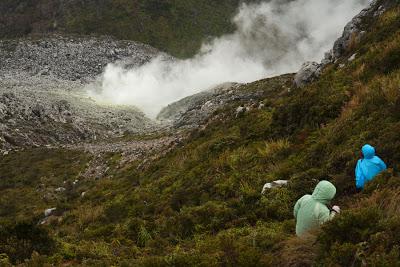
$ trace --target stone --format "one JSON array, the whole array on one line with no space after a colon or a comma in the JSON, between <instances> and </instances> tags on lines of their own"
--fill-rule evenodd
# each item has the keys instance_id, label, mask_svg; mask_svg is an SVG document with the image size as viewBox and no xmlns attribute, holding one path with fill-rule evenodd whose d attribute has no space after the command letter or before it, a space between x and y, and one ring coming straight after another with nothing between
<instances>
[{"instance_id":1,"label":"stone","mask_svg":"<svg viewBox=\"0 0 400 267\"><path fill-rule=\"evenodd\" d=\"M247 110L247 108L243 106L240 106L236 109L235 116L237 118L241 115L245 113Z\"/></svg>"},{"instance_id":2,"label":"stone","mask_svg":"<svg viewBox=\"0 0 400 267\"><path fill-rule=\"evenodd\" d=\"M268 183L266 183L263 187L261 194L264 194L265 193L267 189L279 188L280 187L285 186L289 183L288 182L287 180L278 180Z\"/></svg>"},{"instance_id":3,"label":"stone","mask_svg":"<svg viewBox=\"0 0 400 267\"><path fill-rule=\"evenodd\" d=\"M321 64L319 64L315 62L307 62L302 65L302 66L300 70L296 73L294 80L295 85L299 88L303 87L317 78L318 78L321 72Z\"/></svg>"},{"instance_id":4,"label":"stone","mask_svg":"<svg viewBox=\"0 0 400 267\"><path fill-rule=\"evenodd\" d=\"M55 208L48 208L50 209L46 209L44 212L45 217L48 217L54 213L57 209Z\"/></svg>"},{"instance_id":5,"label":"stone","mask_svg":"<svg viewBox=\"0 0 400 267\"><path fill-rule=\"evenodd\" d=\"M62 187L58 187L60 188L56 188L55 191L56 192L60 193L66 191L66 188Z\"/></svg>"},{"instance_id":6,"label":"stone","mask_svg":"<svg viewBox=\"0 0 400 267\"><path fill-rule=\"evenodd\" d=\"M353 54L350 58L349 56L348 60L350 62L352 61L355 60L357 53Z\"/></svg>"}]
</instances>

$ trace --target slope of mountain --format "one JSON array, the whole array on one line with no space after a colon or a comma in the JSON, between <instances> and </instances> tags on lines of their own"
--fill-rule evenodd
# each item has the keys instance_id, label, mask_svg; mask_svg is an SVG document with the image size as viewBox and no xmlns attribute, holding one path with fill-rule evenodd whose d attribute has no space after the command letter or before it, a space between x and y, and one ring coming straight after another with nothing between
<instances>
[{"instance_id":1,"label":"slope of mountain","mask_svg":"<svg viewBox=\"0 0 400 267\"><path fill-rule=\"evenodd\" d=\"M55 1L39 0L2 0L0 4L0 38L10 38L24 36L28 34L58 33L90 34L111 35L119 39L127 39L147 43L176 56L186 56L194 54L200 46L203 40L209 36L217 36L234 30L230 20L239 5L240 0L201 1L189 0L139 0L133 1L121 0L117 1L105 0L59 0Z\"/></svg>"},{"instance_id":2,"label":"slope of mountain","mask_svg":"<svg viewBox=\"0 0 400 267\"><path fill-rule=\"evenodd\" d=\"M93 84L108 63L113 63L131 67L140 66L160 53L150 46L130 41L118 41L108 37L99 38L87 37L64 37L55 35L44 38L23 38L12 40L0 40L0 151L3 152L10 149L32 145L68 144L72 142L93 141L100 139L118 136L125 132L138 133L150 132L160 127L156 123L151 121L140 111L132 107L123 106L117 107L97 103L86 94L88 83Z\"/></svg>"},{"instance_id":3,"label":"slope of mountain","mask_svg":"<svg viewBox=\"0 0 400 267\"><path fill-rule=\"evenodd\" d=\"M400 198L400 56L400 3L395 0L378 0L357 19L363 30L350 34L340 53L324 65L318 78L300 88L293 85L293 75L286 75L239 86L237 90L250 93L251 98L235 98L216 109L197 128L179 131L182 137L132 159L120 151L91 152L80 147L59 149L39 148L10 153L0 159L0 234L0 261L3 265L19 263L26 266L39 266L49 264L69 266L371 266L397 266L400 262L399 246L400 240L399 202ZM294 231L293 206L298 197L311 191L318 181L327 178L337 186L338 192L334 202L342 207L342 214L305 239L295 238ZM390 168L380 175L359 194L354 187L354 168L361 146L365 143L373 144ZM166 118L183 117L193 106L196 111L207 103L210 92L173 104L163 113ZM126 135L117 140L107 141L133 143L164 139L169 133L161 132L153 135ZM289 180L288 186L272 189L261 195L262 184L279 179ZM89 174L99 166L105 170L99 180ZM251 109L236 116L237 107L242 105Z\"/></svg>"}]
</instances>

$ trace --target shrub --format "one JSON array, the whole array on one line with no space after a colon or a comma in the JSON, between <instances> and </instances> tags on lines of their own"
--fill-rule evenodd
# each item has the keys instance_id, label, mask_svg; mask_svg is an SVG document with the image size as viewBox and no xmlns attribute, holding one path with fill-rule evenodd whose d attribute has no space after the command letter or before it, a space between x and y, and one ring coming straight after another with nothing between
<instances>
[{"instance_id":1,"label":"shrub","mask_svg":"<svg viewBox=\"0 0 400 267\"><path fill-rule=\"evenodd\" d=\"M350 212L344 212L331 221L323 225L323 232L320 234L319 239L325 251L329 251L329 248L335 243L349 243L356 244L364 241L368 239L370 235L381 229L378 228L378 223L382 215L381 211L374 207L370 207L357 210L353 210Z\"/></svg>"},{"instance_id":2,"label":"shrub","mask_svg":"<svg viewBox=\"0 0 400 267\"><path fill-rule=\"evenodd\" d=\"M301 238L296 237L292 237L282 242L282 249L278 252L276 256L278 260L277 264L280 266L291 267L295 267L312 266L315 261L317 254L316 236L312 233Z\"/></svg>"},{"instance_id":3,"label":"shrub","mask_svg":"<svg viewBox=\"0 0 400 267\"><path fill-rule=\"evenodd\" d=\"M41 227L37 226L35 222L19 222L14 225L10 224L4 225L0 225L0 251L6 254L13 264L24 261L25 259L29 259L34 251L35 251L41 254L50 255L56 250L56 242L52 239L47 231Z\"/></svg>"}]
</instances>

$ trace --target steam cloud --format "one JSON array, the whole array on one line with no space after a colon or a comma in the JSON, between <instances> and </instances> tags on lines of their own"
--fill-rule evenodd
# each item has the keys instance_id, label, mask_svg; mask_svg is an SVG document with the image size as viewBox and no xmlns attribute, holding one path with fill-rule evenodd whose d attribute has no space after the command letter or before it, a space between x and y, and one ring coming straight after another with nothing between
<instances>
[{"instance_id":1,"label":"steam cloud","mask_svg":"<svg viewBox=\"0 0 400 267\"><path fill-rule=\"evenodd\" d=\"M257 4L243 4L233 20L237 27L237 31L232 34L226 35L204 44L198 54L191 59L171 61L159 56L143 66L128 70L113 64L108 65L101 79L101 84L100 88L89 90L89 94L98 101L115 104L134 105L146 113L149 117L154 118L162 107L177 100L228 81L237 82L248 82L263 78L285 73L297 71L304 61L319 61L325 52L331 48L334 42L341 33L345 24L363 8L370 1L366 0L305 0L285 1L273 0Z\"/></svg>"}]
</instances>

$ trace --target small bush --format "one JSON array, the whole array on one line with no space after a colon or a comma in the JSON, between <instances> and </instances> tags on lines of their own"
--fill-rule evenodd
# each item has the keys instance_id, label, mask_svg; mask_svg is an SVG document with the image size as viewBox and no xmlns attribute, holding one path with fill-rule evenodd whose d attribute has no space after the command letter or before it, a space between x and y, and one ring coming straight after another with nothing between
<instances>
[{"instance_id":1,"label":"small bush","mask_svg":"<svg viewBox=\"0 0 400 267\"><path fill-rule=\"evenodd\" d=\"M8 256L11 262L15 264L18 262L22 262L26 259L29 259L34 251L46 255L50 255L56 250L56 242L52 239L47 231L32 222L19 222L14 225L9 224L7 225L0 225L0 251Z\"/></svg>"}]
</instances>

